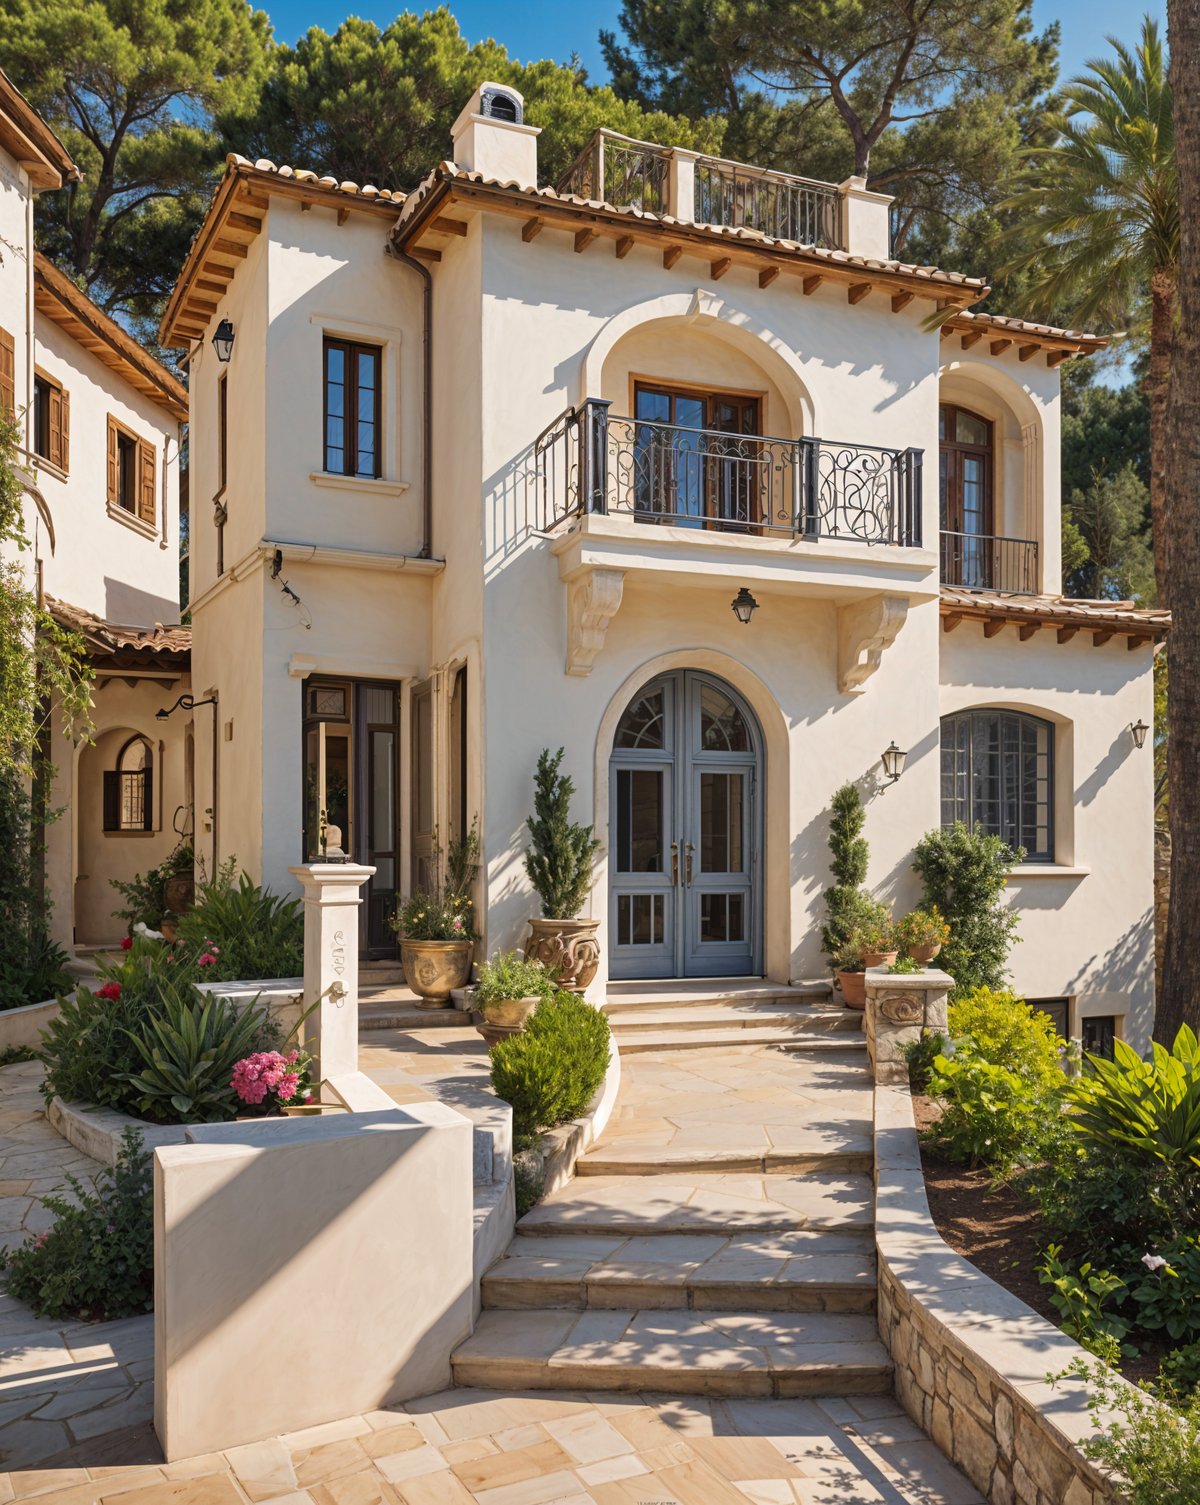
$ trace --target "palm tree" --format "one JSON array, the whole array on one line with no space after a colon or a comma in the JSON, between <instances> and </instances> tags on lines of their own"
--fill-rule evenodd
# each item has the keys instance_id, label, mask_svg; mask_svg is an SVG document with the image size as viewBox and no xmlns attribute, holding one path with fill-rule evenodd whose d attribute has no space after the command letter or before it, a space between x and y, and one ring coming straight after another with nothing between
<instances>
[{"instance_id":1,"label":"palm tree","mask_svg":"<svg viewBox=\"0 0 1200 1505\"><path fill-rule=\"evenodd\" d=\"M1151 462L1151 514L1157 591L1160 604L1168 604L1164 476L1164 428L1176 307L1180 230L1171 93L1163 45L1156 22L1146 16L1136 51L1109 37L1115 57L1088 61L1086 74L1071 80L1061 92L1059 109L1050 123L1057 141L1034 151L1021 189L1002 206L1016 215L1006 239L1019 247L1004 270L1026 274L1033 313L1085 326L1129 331L1134 339L1149 340L1150 361L1146 386L1150 410Z\"/></svg>"}]
</instances>

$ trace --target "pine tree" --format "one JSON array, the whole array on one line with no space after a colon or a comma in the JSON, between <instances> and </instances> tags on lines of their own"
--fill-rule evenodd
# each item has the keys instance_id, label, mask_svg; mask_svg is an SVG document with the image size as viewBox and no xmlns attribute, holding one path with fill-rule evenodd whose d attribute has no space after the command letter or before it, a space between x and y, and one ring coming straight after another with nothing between
<instances>
[{"instance_id":1,"label":"pine tree","mask_svg":"<svg viewBox=\"0 0 1200 1505\"><path fill-rule=\"evenodd\" d=\"M558 773L565 749L560 748L555 755L545 748L539 758L535 779L534 814L527 819L532 842L525 859L526 872L541 900L543 918L562 920L575 918L583 906L591 885L592 861L601 844L595 837L593 827L570 822L570 807L575 791L571 777Z\"/></svg>"}]
</instances>

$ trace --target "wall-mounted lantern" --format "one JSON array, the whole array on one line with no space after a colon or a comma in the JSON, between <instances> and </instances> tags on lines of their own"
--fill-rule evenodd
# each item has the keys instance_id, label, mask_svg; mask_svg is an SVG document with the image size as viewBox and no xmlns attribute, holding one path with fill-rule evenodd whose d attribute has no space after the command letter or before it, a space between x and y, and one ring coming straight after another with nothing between
<instances>
[{"instance_id":1,"label":"wall-mounted lantern","mask_svg":"<svg viewBox=\"0 0 1200 1505\"><path fill-rule=\"evenodd\" d=\"M1150 728L1145 722L1140 720L1130 726L1130 731L1134 742L1135 748L1140 749L1144 746Z\"/></svg>"},{"instance_id":2,"label":"wall-mounted lantern","mask_svg":"<svg viewBox=\"0 0 1200 1505\"><path fill-rule=\"evenodd\" d=\"M222 318L213 336L212 343L218 359L222 364L226 364L230 361L234 340L234 328L229 318Z\"/></svg>"},{"instance_id":3,"label":"wall-mounted lantern","mask_svg":"<svg viewBox=\"0 0 1200 1505\"><path fill-rule=\"evenodd\" d=\"M891 783L895 783L903 773L907 756L907 752L900 749L893 740L881 756L882 766L885 774Z\"/></svg>"},{"instance_id":4,"label":"wall-mounted lantern","mask_svg":"<svg viewBox=\"0 0 1200 1505\"><path fill-rule=\"evenodd\" d=\"M748 588L742 585L731 604L731 609L739 621L744 625L748 625L754 612L758 609L759 604Z\"/></svg>"}]
</instances>

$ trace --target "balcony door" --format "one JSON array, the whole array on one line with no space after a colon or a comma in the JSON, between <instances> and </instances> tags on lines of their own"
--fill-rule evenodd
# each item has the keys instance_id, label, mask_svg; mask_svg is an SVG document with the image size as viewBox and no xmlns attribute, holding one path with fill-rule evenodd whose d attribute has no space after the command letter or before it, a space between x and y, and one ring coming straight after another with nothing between
<instances>
[{"instance_id":1,"label":"balcony door","mask_svg":"<svg viewBox=\"0 0 1200 1505\"><path fill-rule=\"evenodd\" d=\"M986 589L992 586L994 534L993 471L993 425L986 419L954 405L944 404L939 407L939 471L943 572L944 582L970 589Z\"/></svg>"},{"instance_id":2,"label":"balcony door","mask_svg":"<svg viewBox=\"0 0 1200 1505\"><path fill-rule=\"evenodd\" d=\"M657 679L640 691L622 717L615 737L610 776L610 974L615 978L704 977L758 975L761 971L761 833L762 747L760 731L748 707L727 684L698 671L680 671Z\"/></svg>"},{"instance_id":3,"label":"balcony door","mask_svg":"<svg viewBox=\"0 0 1200 1505\"><path fill-rule=\"evenodd\" d=\"M634 391L634 443L633 466L634 507L639 519L691 527L748 530L758 524L759 471L764 462L761 447L746 440L760 433L760 398L741 394L688 389L638 382Z\"/></svg>"}]
</instances>

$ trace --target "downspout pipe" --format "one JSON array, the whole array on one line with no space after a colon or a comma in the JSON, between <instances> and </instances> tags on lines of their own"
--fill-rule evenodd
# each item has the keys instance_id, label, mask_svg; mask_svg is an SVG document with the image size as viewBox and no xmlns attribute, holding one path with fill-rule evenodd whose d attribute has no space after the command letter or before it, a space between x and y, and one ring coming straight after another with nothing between
<instances>
[{"instance_id":1,"label":"downspout pipe","mask_svg":"<svg viewBox=\"0 0 1200 1505\"><path fill-rule=\"evenodd\" d=\"M432 275L427 265L392 244L391 253L396 259L415 270L421 278L423 286L422 352L423 368L423 464L422 468L423 492L423 540L420 557L433 558L432 526L433 522L432 484L433 478L433 404L432 393L433 359L432 335L433 293Z\"/></svg>"}]
</instances>

